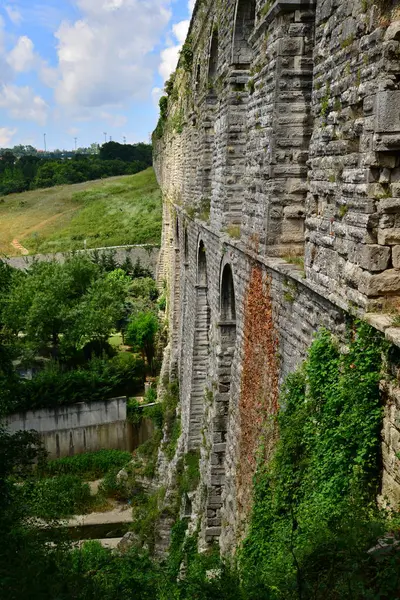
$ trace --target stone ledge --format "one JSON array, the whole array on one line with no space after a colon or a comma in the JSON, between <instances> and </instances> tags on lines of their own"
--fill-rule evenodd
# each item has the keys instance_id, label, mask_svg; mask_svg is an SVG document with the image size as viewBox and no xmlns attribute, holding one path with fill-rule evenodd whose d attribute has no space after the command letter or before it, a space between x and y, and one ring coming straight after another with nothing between
<instances>
[{"instance_id":1,"label":"stone ledge","mask_svg":"<svg viewBox=\"0 0 400 600\"><path fill-rule=\"evenodd\" d=\"M312 291L323 300L332 304L335 308L359 318L365 320L373 327L385 334L386 339L400 348L400 328L392 327L392 318L389 314L373 313L366 313L362 309L355 307L343 298L334 293L327 293L326 289L312 281L305 279L302 272L298 266L288 263L282 258L260 256L255 252L246 247L243 243L238 240L234 240L222 232L214 231L211 225L197 219L194 219L197 225L219 240L222 245L229 246L242 253L249 259L252 259L287 278L289 277L299 285ZM175 210L186 217L188 217L182 207L174 205Z\"/></svg>"}]
</instances>

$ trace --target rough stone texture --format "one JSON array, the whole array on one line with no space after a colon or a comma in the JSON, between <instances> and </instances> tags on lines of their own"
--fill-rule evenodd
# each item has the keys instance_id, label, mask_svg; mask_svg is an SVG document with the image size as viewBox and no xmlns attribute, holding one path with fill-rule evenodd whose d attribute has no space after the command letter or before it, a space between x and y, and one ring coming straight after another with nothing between
<instances>
[{"instance_id":1,"label":"rough stone texture","mask_svg":"<svg viewBox=\"0 0 400 600\"><path fill-rule=\"evenodd\" d=\"M100 255L113 255L116 261L121 265L126 259L130 259L134 265L139 260L142 267L147 268L155 274L159 256L159 248L149 245L136 245L134 246L122 246L103 248L91 249L86 251L82 250L76 252L92 255L95 251ZM22 270L27 269L34 262L50 262L54 260L61 263L65 262L66 258L73 253L65 253L43 254L38 254L30 256L5 258L5 261L13 267Z\"/></svg>"},{"instance_id":2,"label":"rough stone texture","mask_svg":"<svg viewBox=\"0 0 400 600\"><path fill-rule=\"evenodd\" d=\"M237 464L240 457L241 421L240 406L242 373L247 336L244 313L251 272L255 265L269 282L274 327L278 338L279 375L280 381L304 359L316 331L323 326L341 337L347 312L362 314L371 305L400 296L400 96L400 22L393 22L394 13L383 14L378 6L358 0L312 0L212 2L205 0L196 4L187 42L194 52L191 66L180 59L168 105L168 117L154 133L155 169L164 195L164 227L159 273L169 284L170 341L169 376L179 376L182 435L179 452L201 448L201 483L192 504L194 518L200 523L200 544L205 546L217 538L223 551L229 551L242 534L238 504ZM400 415L390 391L385 416L383 494L399 503L398 466L393 457L399 449L396 420ZM400 344L399 330L388 320L369 315L369 321L396 344ZM297 256L304 257L305 271L293 264Z\"/></svg>"}]
</instances>

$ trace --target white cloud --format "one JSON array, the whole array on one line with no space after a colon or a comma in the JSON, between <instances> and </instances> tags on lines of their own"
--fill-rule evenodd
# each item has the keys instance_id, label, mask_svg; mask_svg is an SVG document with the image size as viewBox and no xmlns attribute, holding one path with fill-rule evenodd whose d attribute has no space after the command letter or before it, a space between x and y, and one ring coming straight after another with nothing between
<instances>
[{"instance_id":1,"label":"white cloud","mask_svg":"<svg viewBox=\"0 0 400 600\"><path fill-rule=\"evenodd\" d=\"M188 20L184 20L176 24L174 24L172 29L175 36L179 43L182 44L184 43L187 35L190 23L190 21Z\"/></svg>"},{"instance_id":2,"label":"white cloud","mask_svg":"<svg viewBox=\"0 0 400 600\"><path fill-rule=\"evenodd\" d=\"M9 18L14 24L18 26L22 21L22 16L18 9L17 8L10 5L5 5L5 10Z\"/></svg>"},{"instance_id":3,"label":"white cloud","mask_svg":"<svg viewBox=\"0 0 400 600\"><path fill-rule=\"evenodd\" d=\"M5 127L1 128L0 129L0 147L7 147L9 146L12 139L15 135L17 133L17 129L12 129Z\"/></svg>"},{"instance_id":4,"label":"white cloud","mask_svg":"<svg viewBox=\"0 0 400 600\"><path fill-rule=\"evenodd\" d=\"M170 19L169 0L81 0L76 1L82 12L82 18L72 23L64 21L56 32L58 41L59 81L56 87L56 99L59 104L74 111L92 107L118 106L129 100L146 98L150 92L153 77L154 59L151 54L158 42L160 35Z\"/></svg>"},{"instance_id":5,"label":"white cloud","mask_svg":"<svg viewBox=\"0 0 400 600\"><path fill-rule=\"evenodd\" d=\"M34 52L34 45L31 39L26 36L23 36L18 39L17 43L7 56L7 62L14 71L19 72L25 72L34 68L38 59Z\"/></svg>"},{"instance_id":6,"label":"white cloud","mask_svg":"<svg viewBox=\"0 0 400 600\"><path fill-rule=\"evenodd\" d=\"M0 108L7 110L9 115L15 119L33 121L41 125L46 124L48 113L49 108L45 101L39 95L35 94L34 90L27 86L23 87L10 84L5 84L0 89Z\"/></svg>"},{"instance_id":7,"label":"white cloud","mask_svg":"<svg viewBox=\"0 0 400 600\"><path fill-rule=\"evenodd\" d=\"M154 87L152 90L151 94L152 98L154 104L158 107L160 98L162 97L163 93L163 92L162 88L158 87Z\"/></svg>"},{"instance_id":8,"label":"white cloud","mask_svg":"<svg viewBox=\"0 0 400 600\"><path fill-rule=\"evenodd\" d=\"M5 26L4 19L0 16L0 85L5 83L11 80L12 76L12 71L6 60L5 41Z\"/></svg>"},{"instance_id":9,"label":"white cloud","mask_svg":"<svg viewBox=\"0 0 400 600\"><path fill-rule=\"evenodd\" d=\"M102 111L99 115L100 119L108 121L109 125L117 128L122 127L126 124L128 120L126 116L124 115L115 114L104 111Z\"/></svg>"},{"instance_id":10,"label":"white cloud","mask_svg":"<svg viewBox=\"0 0 400 600\"><path fill-rule=\"evenodd\" d=\"M176 41L162 51L160 55L161 61L159 68L159 72L164 82L168 79L171 74L176 68L179 57L179 53L186 38L190 22L189 20L185 20L173 25L172 30L172 34Z\"/></svg>"},{"instance_id":11,"label":"white cloud","mask_svg":"<svg viewBox=\"0 0 400 600\"><path fill-rule=\"evenodd\" d=\"M188 6L189 14L191 15L194 9L196 2L196 0L188 0Z\"/></svg>"}]
</instances>

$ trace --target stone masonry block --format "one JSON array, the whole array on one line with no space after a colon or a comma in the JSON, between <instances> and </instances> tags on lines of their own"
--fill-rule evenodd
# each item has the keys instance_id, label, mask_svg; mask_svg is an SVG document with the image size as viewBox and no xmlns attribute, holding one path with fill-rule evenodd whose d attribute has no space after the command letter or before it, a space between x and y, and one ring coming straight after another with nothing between
<instances>
[{"instance_id":1,"label":"stone masonry block","mask_svg":"<svg viewBox=\"0 0 400 600\"><path fill-rule=\"evenodd\" d=\"M400 213L400 197L394 197L390 198L386 198L379 201L379 209L381 212L388 213Z\"/></svg>"},{"instance_id":2,"label":"stone masonry block","mask_svg":"<svg viewBox=\"0 0 400 600\"><path fill-rule=\"evenodd\" d=\"M400 245L399 245L392 247L392 259L393 267L396 269L400 270Z\"/></svg>"},{"instance_id":3,"label":"stone masonry block","mask_svg":"<svg viewBox=\"0 0 400 600\"><path fill-rule=\"evenodd\" d=\"M361 267L366 270L375 272L384 271L388 267L390 256L390 249L388 246L372 245L364 245L358 253L358 262Z\"/></svg>"},{"instance_id":4,"label":"stone masonry block","mask_svg":"<svg viewBox=\"0 0 400 600\"><path fill-rule=\"evenodd\" d=\"M380 296L390 294L400 294L400 272L395 269L389 269L382 273L376 274L364 273L359 289L360 292L370 297Z\"/></svg>"},{"instance_id":5,"label":"stone masonry block","mask_svg":"<svg viewBox=\"0 0 400 600\"><path fill-rule=\"evenodd\" d=\"M375 131L381 133L389 133L400 132L400 90L386 90L378 92L376 100L376 116Z\"/></svg>"},{"instance_id":6,"label":"stone masonry block","mask_svg":"<svg viewBox=\"0 0 400 600\"><path fill-rule=\"evenodd\" d=\"M400 228L389 228L385 229L378 229L378 245L396 245L400 244Z\"/></svg>"}]
</instances>

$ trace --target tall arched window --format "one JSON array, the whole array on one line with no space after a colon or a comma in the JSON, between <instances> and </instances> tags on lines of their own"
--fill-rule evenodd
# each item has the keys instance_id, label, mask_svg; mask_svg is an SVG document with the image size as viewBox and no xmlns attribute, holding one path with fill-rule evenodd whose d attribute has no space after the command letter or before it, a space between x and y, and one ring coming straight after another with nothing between
<instances>
[{"instance_id":1,"label":"tall arched window","mask_svg":"<svg viewBox=\"0 0 400 600\"><path fill-rule=\"evenodd\" d=\"M227 263L222 269L220 296L219 350L217 354L217 375L218 381L216 390L214 394L213 421L212 426L213 442L211 452L211 484L208 491L206 518L206 532L211 540L220 534L219 528L222 524L221 515L225 486L229 478L225 464L227 444L232 393L232 387L235 379L232 375L236 344L236 319L235 296L233 277L231 266ZM226 476L223 480L212 476L218 474L222 467Z\"/></svg>"},{"instance_id":2,"label":"tall arched window","mask_svg":"<svg viewBox=\"0 0 400 600\"><path fill-rule=\"evenodd\" d=\"M234 33L232 62L235 64L250 64L252 57L252 49L249 40L251 34L254 28L256 8L256 4L255 0L238 0L236 10L235 26Z\"/></svg>"},{"instance_id":3,"label":"tall arched window","mask_svg":"<svg viewBox=\"0 0 400 600\"><path fill-rule=\"evenodd\" d=\"M185 229L184 238L184 258L185 264L188 263L189 259L189 253L188 236L187 229Z\"/></svg>"},{"instance_id":4,"label":"tall arched window","mask_svg":"<svg viewBox=\"0 0 400 600\"><path fill-rule=\"evenodd\" d=\"M234 322L236 319L236 315L235 298L234 287L232 271L231 266L227 264L224 268L222 276L221 287L221 322Z\"/></svg>"},{"instance_id":5,"label":"tall arched window","mask_svg":"<svg viewBox=\"0 0 400 600\"><path fill-rule=\"evenodd\" d=\"M176 217L175 230L175 245L178 249L179 247L179 221L178 217Z\"/></svg>"},{"instance_id":6,"label":"tall arched window","mask_svg":"<svg viewBox=\"0 0 400 600\"><path fill-rule=\"evenodd\" d=\"M208 299L207 276L207 264L206 253L204 243L200 241L198 249L198 274L195 301L195 319L194 328L193 351L191 362L191 386L189 402L187 433L188 450L198 450L201 446L204 409L204 397L209 369L209 340L210 318L210 309Z\"/></svg>"},{"instance_id":7,"label":"tall arched window","mask_svg":"<svg viewBox=\"0 0 400 600\"><path fill-rule=\"evenodd\" d=\"M205 247L203 241L200 241L198 253L198 285L207 286L207 269L206 254Z\"/></svg>"},{"instance_id":8,"label":"tall arched window","mask_svg":"<svg viewBox=\"0 0 400 600\"><path fill-rule=\"evenodd\" d=\"M200 88L201 74L201 70L200 63L197 64L196 73L195 88L196 92L198 92Z\"/></svg>"},{"instance_id":9,"label":"tall arched window","mask_svg":"<svg viewBox=\"0 0 400 600\"><path fill-rule=\"evenodd\" d=\"M208 80L211 85L214 82L217 74L218 64L218 55L219 51L218 36L218 30L215 29L212 35L210 47L209 65L208 74Z\"/></svg>"}]
</instances>

